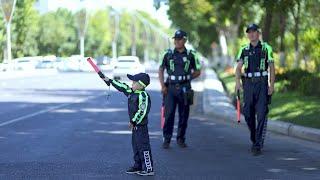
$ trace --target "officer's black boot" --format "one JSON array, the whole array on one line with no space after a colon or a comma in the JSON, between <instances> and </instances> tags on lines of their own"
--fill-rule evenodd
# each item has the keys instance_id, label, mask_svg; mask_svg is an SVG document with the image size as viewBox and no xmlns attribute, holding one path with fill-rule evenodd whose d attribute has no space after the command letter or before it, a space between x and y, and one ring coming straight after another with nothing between
<instances>
[{"instance_id":1,"label":"officer's black boot","mask_svg":"<svg viewBox=\"0 0 320 180\"><path fill-rule=\"evenodd\" d=\"M257 147L253 147L252 146L251 151L253 155L253 156L257 156L262 154L261 148Z\"/></svg>"},{"instance_id":2,"label":"officer's black boot","mask_svg":"<svg viewBox=\"0 0 320 180\"><path fill-rule=\"evenodd\" d=\"M165 139L162 145L163 149L168 149L170 145L170 142L166 140Z\"/></svg>"},{"instance_id":3,"label":"officer's black boot","mask_svg":"<svg viewBox=\"0 0 320 180\"><path fill-rule=\"evenodd\" d=\"M179 139L177 141L178 146L182 148L186 148L187 146L187 144L183 141L185 140Z\"/></svg>"}]
</instances>

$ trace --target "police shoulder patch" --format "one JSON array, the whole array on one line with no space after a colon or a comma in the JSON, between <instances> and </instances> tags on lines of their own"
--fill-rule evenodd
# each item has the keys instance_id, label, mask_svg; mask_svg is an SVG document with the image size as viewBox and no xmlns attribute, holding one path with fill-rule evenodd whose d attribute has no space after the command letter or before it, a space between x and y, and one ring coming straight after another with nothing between
<instances>
[{"instance_id":1,"label":"police shoulder patch","mask_svg":"<svg viewBox=\"0 0 320 180\"><path fill-rule=\"evenodd\" d=\"M146 108L146 103L141 103L139 106L139 107L141 110L145 110Z\"/></svg>"}]
</instances>

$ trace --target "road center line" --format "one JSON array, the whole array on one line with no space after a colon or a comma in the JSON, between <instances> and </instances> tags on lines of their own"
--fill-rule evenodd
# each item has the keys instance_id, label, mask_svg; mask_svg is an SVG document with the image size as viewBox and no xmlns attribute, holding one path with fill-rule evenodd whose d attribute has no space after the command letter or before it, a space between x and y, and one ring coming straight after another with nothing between
<instances>
[{"instance_id":1,"label":"road center line","mask_svg":"<svg viewBox=\"0 0 320 180\"><path fill-rule=\"evenodd\" d=\"M32 117L49 112L53 110L55 110L69 105L78 103L90 100L104 95L105 94L101 95L93 96L83 99L74 100L76 101L71 103L62 104L52 107L46 109L30 114L19 117L2 123L1 122L0 127L1 127L17 122L25 120L31 117Z\"/></svg>"}]
</instances>

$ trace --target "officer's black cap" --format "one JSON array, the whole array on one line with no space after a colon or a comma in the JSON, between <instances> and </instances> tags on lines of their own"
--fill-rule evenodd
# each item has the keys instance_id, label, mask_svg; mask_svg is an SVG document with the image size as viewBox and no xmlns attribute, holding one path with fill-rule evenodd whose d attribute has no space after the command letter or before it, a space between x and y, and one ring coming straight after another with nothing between
<instances>
[{"instance_id":1,"label":"officer's black cap","mask_svg":"<svg viewBox=\"0 0 320 180\"><path fill-rule=\"evenodd\" d=\"M147 87L150 83L150 78L148 74L144 73L140 73L133 75L127 74L127 76L130 80L140 83L142 86Z\"/></svg>"},{"instance_id":2,"label":"officer's black cap","mask_svg":"<svg viewBox=\"0 0 320 180\"><path fill-rule=\"evenodd\" d=\"M246 32L247 34L250 30L257 31L259 32L259 28L260 29L258 25L254 24L251 24L247 26Z\"/></svg>"},{"instance_id":3,"label":"officer's black cap","mask_svg":"<svg viewBox=\"0 0 320 180\"><path fill-rule=\"evenodd\" d=\"M172 38L175 39L183 39L181 38L187 39L187 33L185 31L181 30L177 30Z\"/></svg>"}]
</instances>

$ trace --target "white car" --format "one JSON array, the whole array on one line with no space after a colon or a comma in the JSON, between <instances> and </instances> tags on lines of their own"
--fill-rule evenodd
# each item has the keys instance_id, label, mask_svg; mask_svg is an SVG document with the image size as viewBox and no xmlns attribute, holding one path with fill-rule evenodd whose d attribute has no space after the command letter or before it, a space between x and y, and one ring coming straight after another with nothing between
<instances>
[{"instance_id":1,"label":"white car","mask_svg":"<svg viewBox=\"0 0 320 180\"><path fill-rule=\"evenodd\" d=\"M113 78L116 79L121 79L122 77L126 77L127 74L136 74L142 72L146 73L145 72L145 68L140 62L138 57L134 56L119 56L114 64L113 73Z\"/></svg>"},{"instance_id":2,"label":"white car","mask_svg":"<svg viewBox=\"0 0 320 180\"><path fill-rule=\"evenodd\" d=\"M8 63L4 62L6 63L0 63L0 71L7 71L8 69L8 65L9 67Z\"/></svg>"},{"instance_id":3,"label":"white car","mask_svg":"<svg viewBox=\"0 0 320 180\"><path fill-rule=\"evenodd\" d=\"M40 62L42 57L23 57L15 59L14 60L14 70L20 70L27 71L31 71L36 69L36 65Z\"/></svg>"}]
</instances>

